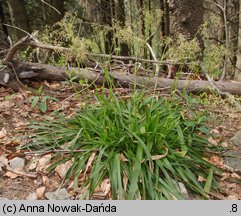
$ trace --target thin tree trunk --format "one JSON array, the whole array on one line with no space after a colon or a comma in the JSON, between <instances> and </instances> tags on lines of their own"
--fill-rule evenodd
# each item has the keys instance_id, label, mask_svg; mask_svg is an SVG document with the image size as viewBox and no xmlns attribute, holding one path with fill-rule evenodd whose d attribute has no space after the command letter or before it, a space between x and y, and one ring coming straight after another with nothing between
<instances>
[{"instance_id":1,"label":"thin tree trunk","mask_svg":"<svg viewBox=\"0 0 241 216\"><path fill-rule=\"evenodd\" d=\"M113 0L101 0L101 6L102 20L103 24L111 28L113 27L112 23L113 15L113 8L114 4ZM114 36L113 29L110 29L105 35L104 41L105 47L105 53L109 54L114 52Z\"/></svg>"},{"instance_id":2,"label":"thin tree trunk","mask_svg":"<svg viewBox=\"0 0 241 216\"><path fill-rule=\"evenodd\" d=\"M146 33L145 34L146 28L145 20L144 11L144 1L142 0L137 0L137 7L139 14L139 15L141 22L141 32L143 39L145 39ZM143 54L144 58L147 58L147 49L145 46L143 49L144 53Z\"/></svg>"},{"instance_id":3,"label":"thin tree trunk","mask_svg":"<svg viewBox=\"0 0 241 216\"><path fill-rule=\"evenodd\" d=\"M237 81L241 81L241 2L240 0L239 7L239 24L238 39L238 45L237 56L236 67L235 74L235 78Z\"/></svg>"},{"instance_id":4,"label":"thin tree trunk","mask_svg":"<svg viewBox=\"0 0 241 216\"><path fill-rule=\"evenodd\" d=\"M3 24L6 24L5 14L4 13L3 6L2 2L3 4L2 0L0 0L0 17L2 28L4 34L3 38L5 42L6 40L6 44L9 44L8 39L9 34L8 31L7 26Z\"/></svg>"},{"instance_id":5,"label":"thin tree trunk","mask_svg":"<svg viewBox=\"0 0 241 216\"><path fill-rule=\"evenodd\" d=\"M12 22L13 25L28 32L31 32L30 24L29 23L29 19L26 11L25 4L24 0L8 0L8 4L11 18ZM18 39L19 39L26 35L27 34L20 30L16 30L16 35Z\"/></svg>"},{"instance_id":6,"label":"thin tree trunk","mask_svg":"<svg viewBox=\"0 0 241 216\"><path fill-rule=\"evenodd\" d=\"M64 0L51 0L51 5L57 10L52 9L51 12L51 24L53 24L59 21L64 17L65 9L64 4Z\"/></svg>"},{"instance_id":7,"label":"thin tree trunk","mask_svg":"<svg viewBox=\"0 0 241 216\"><path fill-rule=\"evenodd\" d=\"M121 27L124 27L125 25L126 18L125 15L125 5L124 0L118 0L117 16L118 20L120 23ZM121 51L120 54L122 56L128 56L129 50L128 45L124 42L120 42Z\"/></svg>"},{"instance_id":8,"label":"thin tree trunk","mask_svg":"<svg viewBox=\"0 0 241 216\"><path fill-rule=\"evenodd\" d=\"M180 33L188 39L191 39L195 37L200 27L203 22L203 17L204 11L203 4L203 0L171 0L170 3L170 13L172 17L173 24L172 25L172 31L173 33L177 32ZM201 37L200 40L201 42Z\"/></svg>"}]
</instances>

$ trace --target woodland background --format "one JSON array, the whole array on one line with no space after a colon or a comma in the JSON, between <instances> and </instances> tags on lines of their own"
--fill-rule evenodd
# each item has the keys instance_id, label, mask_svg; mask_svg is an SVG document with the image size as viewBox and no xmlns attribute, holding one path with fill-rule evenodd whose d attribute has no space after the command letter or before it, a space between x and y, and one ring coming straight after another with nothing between
<instances>
[{"instance_id":1,"label":"woodland background","mask_svg":"<svg viewBox=\"0 0 241 216\"><path fill-rule=\"evenodd\" d=\"M97 53L114 54L124 56L133 56L146 59L154 59L145 43L147 42L151 46L158 60L172 60L178 62L190 62L201 61L201 72L207 72L216 79L224 79L224 78L240 80L241 57L240 50L241 43L240 34L240 0L217 0L213 1L205 0L192 1L186 0L102 0L59 1L57 0L47 1L14 0L1 0L0 4L1 24L1 47L8 47L9 42L8 37L11 38L11 44L27 34L23 31L30 33L36 30L41 32L45 31L41 39L48 38L48 42L54 45L75 46L74 42L71 38L71 32L65 32L71 29L71 24L75 27L71 31L82 40L82 54L86 50ZM62 28L58 25L47 31L45 26L51 26L62 19L66 15L65 20L61 23L67 27L61 32L53 31L53 28ZM177 70L175 67L168 70Z\"/></svg>"}]
</instances>

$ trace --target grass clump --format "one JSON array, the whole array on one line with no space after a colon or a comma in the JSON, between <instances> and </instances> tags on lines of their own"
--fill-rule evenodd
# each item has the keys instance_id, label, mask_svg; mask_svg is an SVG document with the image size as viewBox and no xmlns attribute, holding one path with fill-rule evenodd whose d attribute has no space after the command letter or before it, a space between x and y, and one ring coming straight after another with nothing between
<instances>
[{"instance_id":1,"label":"grass clump","mask_svg":"<svg viewBox=\"0 0 241 216\"><path fill-rule=\"evenodd\" d=\"M146 97L144 93L136 92L128 99L122 100L117 98L112 91L108 96L104 95L96 95L98 103L94 105L88 105L77 113L72 119L62 118L54 121L35 124L32 127L36 129L36 135L33 139L32 145L39 147L58 148L62 146L74 151L63 161L57 161L55 165L72 159L73 163L65 178L74 177L76 185L87 189L82 198L89 199L95 190L106 178L110 178L112 199L183 199L184 197L180 191L178 183L182 182L189 190L197 193L207 199L209 192L214 190L218 187L212 173L218 169L202 159L205 151L211 147L205 139L199 135L203 129L200 119L189 119L184 116L185 111L182 104L165 99L152 96ZM81 185L77 185L81 174L88 169L88 171L84 180ZM199 182L197 177L203 177L207 182ZM83 150L83 152L73 152L78 149Z\"/></svg>"}]
</instances>

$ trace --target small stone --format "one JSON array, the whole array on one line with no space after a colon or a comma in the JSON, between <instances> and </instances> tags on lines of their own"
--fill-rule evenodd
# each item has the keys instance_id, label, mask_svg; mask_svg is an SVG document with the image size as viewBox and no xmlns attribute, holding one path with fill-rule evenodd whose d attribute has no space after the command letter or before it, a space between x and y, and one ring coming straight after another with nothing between
<instances>
[{"instance_id":1,"label":"small stone","mask_svg":"<svg viewBox=\"0 0 241 216\"><path fill-rule=\"evenodd\" d=\"M224 164L225 164L234 169L234 171L236 171L239 175L241 172L241 152L232 150L224 154L227 155L224 158Z\"/></svg>"},{"instance_id":2,"label":"small stone","mask_svg":"<svg viewBox=\"0 0 241 216\"><path fill-rule=\"evenodd\" d=\"M26 200L37 200L38 199L36 193L34 192L32 193L30 193L28 197L27 196Z\"/></svg>"},{"instance_id":3,"label":"small stone","mask_svg":"<svg viewBox=\"0 0 241 216\"><path fill-rule=\"evenodd\" d=\"M185 199L189 199L189 195L187 190L185 186L182 182L178 182L178 183L180 190L181 193Z\"/></svg>"},{"instance_id":4,"label":"small stone","mask_svg":"<svg viewBox=\"0 0 241 216\"><path fill-rule=\"evenodd\" d=\"M13 158L13 159L9 161L11 168L16 169L23 169L25 165L25 159L18 157L17 157Z\"/></svg>"},{"instance_id":5,"label":"small stone","mask_svg":"<svg viewBox=\"0 0 241 216\"><path fill-rule=\"evenodd\" d=\"M237 146L241 149L241 130L235 134L230 140L233 144Z\"/></svg>"},{"instance_id":6,"label":"small stone","mask_svg":"<svg viewBox=\"0 0 241 216\"><path fill-rule=\"evenodd\" d=\"M61 188L63 189L57 190L54 192L49 192L45 193L45 197L50 200L69 200L69 195L66 189L65 188Z\"/></svg>"}]
</instances>

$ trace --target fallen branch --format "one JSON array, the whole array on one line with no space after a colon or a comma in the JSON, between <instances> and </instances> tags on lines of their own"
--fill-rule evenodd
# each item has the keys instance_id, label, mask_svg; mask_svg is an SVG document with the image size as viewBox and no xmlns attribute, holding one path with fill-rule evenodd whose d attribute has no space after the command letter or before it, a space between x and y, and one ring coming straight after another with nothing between
<instances>
[{"instance_id":1,"label":"fallen branch","mask_svg":"<svg viewBox=\"0 0 241 216\"><path fill-rule=\"evenodd\" d=\"M213 88L215 90L222 96L225 96L231 104L238 108L238 109L241 113L241 107L240 103L236 101L233 95L232 95L228 92L224 92L218 88L218 87L214 82L212 78L207 74L209 73L205 73L208 80L210 84Z\"/></svg>"},{"instance_id":2,"label":"fallen branch","mask_svg":"<svg viewBox=\"0 0 241 216\"><path fill-rule=\"evenodd\" d=\"M36 151L26 152L23 154L28 155L34 156L45 155L51 153L57 153L66 154L79 153L86 152L86 150L72 150L56 149L52 149L54 150L42 151ZM91 151L96 152L99 150L95 149L97 150L93 150Z\"/></svg>"},{"instance_id":3,"label":"fallen branch","mask_svg":"<svg viewBox=\"0 0 241 216\"><path fill-rule=\"evenodd\" d=\"M74 81L88 80L89 84L94 83L98 85L108 84L103 73L97 72L93 70L72 67L67 70L65 67L54 66L43 64L29 63L19 62L16 66L16 70L20 79L44 80L53 81L63 81L71 79ZM115 72L109 72L110 78L113 78L113 83L117 86L128 87L136 85L140 87L153 88L164 88L164 89L172 87L176 88L179 90L185 90L196 93L199 92L210 92L214 88L209 81L197 80L179 80L169 79L157 77L153 77L137 76L133 74L122 74L124 73L113 71ZM237 95L241 95L241 82L227 82L219 81L217 82L213 82L217 88L223 92L227 92L231 94Z\"/></svg>"},{"instance_id":4,"label":"fallen branch","mask_svg":"<svg viewBox=\"0 0 241 216\"><path fill-rule=\"evenodd\" d=\"M30 79L35 80L62 81L71 79L76 81L83 80L88 80L89 84L94 83L98 85L102 85L108 83L102 71L99 71L91 69L70 67L70 68L60 67L42 64L19 62L13 61L13 58L18 50L24 46L30 45L30 46L47 49L63 51L64 52L72 52L68 48L49 45L44 44L34 40L34 34L25 37L18 41L14 46L10 48L4 60L6 64L10 61L12 66L14 66L14 73L18 78L20 80ZM132 74L124 74L114 70L109 72L110 77L113 79L113 83L117 86L126 87L134 86L138 87L157 88L164 89L172 87L176 88L179 90L185 90L196 93L197 92L209 92L216 88L223 92L237 95L241 95L241 83L237 82L225 82L221 81L210 83L209 81L195 80L178 80L155 77L139 76ZM96 56L97 57L111 58L123 60L130 60L148 62L156 64L172 64L177 62L169 61L161 61L140 59L133 57L116 56L112 55L89 53L90 57ZM0 84L6 84L6 73L10 73L8 67L1 71L0 76ZM11 73L8 81L14 83L14 77Z\"/></svg>"},{"instance_id":5,"label":"fallen branch","mask_svg":"<svg viewBox=\"0 0 241 216\"><path fill-rule=\"evenodd\" d=\"M24 37L18 41L9 49L7 54L3 61L3 63L6 62L11 62L15 55L17 51L27 44L29 44L29 43L37 33L36 31L35 33L34 33L30 35L28 35Z\"/></svg>"},{"instance_id":6,"label":"fallen branch","mask_svg":"<svg viewBox=\"0 0 241 216\"><path fill-rule=\"evenodd\" d=\"M28 173L23 170L23 171L16 170L14 169L7 163L2 160L0 160L0 164L1 163L6 167L6 171L7 169L8 171L18 175L21 176L25 176L31 178L35 178L37 177L37 173Z\"/></svg>"},{"instance_id":7,"label":"fallen branch","mask_svg":"<svg viewBox=\"0 0 241 216\"><path fill-rule=\"evenodd\" d=\"M87 56L91 58L95 57L102 58L112 59L121 60L127 60L135 62L139 62L155 64L166 65L171 65L176 64L174 65L183 64L183 62L174 61L172 60L158 61L157 59L151 60L139 58L132 56L120 56L105 54L90 53L86 53ZM42 42L30 41L29 42L25 44L28 45L39 48L57 51L64 52L71 52L71 49L64 47L50 45L41 43ZM201 63L197 62L195 64L199 65ZM184 63L188 65L192 63L187 63Z\"/></svg>"},{"instance_id":8,"label":"fallen branch","mask_svg":"<svg viewBox=\"0 0 241 216\"><path fill-rule=\"evenodd\" d=\"M154 60L154 61L158 62L158 61L154 52L152 48L149 44L150 43L146 43L146 44L149 49L152 56ZM155 72L155 76L157 77L159 73L159 68L158 63L155 63L156 68Z\"/></svg>"}]
</instances>

